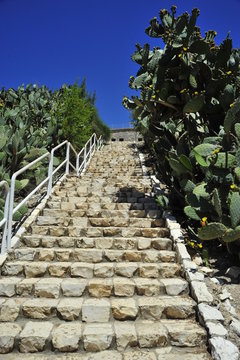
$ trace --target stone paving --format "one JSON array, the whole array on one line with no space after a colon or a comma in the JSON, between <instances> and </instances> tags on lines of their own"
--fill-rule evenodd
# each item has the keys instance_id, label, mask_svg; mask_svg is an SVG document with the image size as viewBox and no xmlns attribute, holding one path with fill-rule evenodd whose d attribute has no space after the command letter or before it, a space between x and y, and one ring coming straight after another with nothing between
<instances>
[{"instance_id":1,"label":"stone paving","mask_svg":"<svg viewBox=\"0 0 240 360\"><path fill-rule=\"evenodd\" d=\"M39 216L9 255L1 270L0 285L0 355L0 359L54 359L58 358L91 360L98 359L125 360L143 359L164 360L191 359L206 360L211 358L206 349L207 339L206 330L196 322L196 302L189 295L189 283L181 277L181 269L169 235L169 230L154 199L150 178L143 176L138 155L132 143L124 142L106 145L103 150L95 154L85 174L79 178L70 175L53 193Z\"/></svg>"}]
</instances>

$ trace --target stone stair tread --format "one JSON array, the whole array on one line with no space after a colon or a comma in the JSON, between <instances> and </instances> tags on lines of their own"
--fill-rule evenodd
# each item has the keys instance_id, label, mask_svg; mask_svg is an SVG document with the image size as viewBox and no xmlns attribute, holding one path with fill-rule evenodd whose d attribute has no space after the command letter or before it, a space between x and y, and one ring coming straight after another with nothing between
<instances>
[{"instance_id":1,"label":"stone stair tread","mask_svg":"<svg viewBox=\"0 0 240 360\"><path fill-rule=\"evenodd\" d=\"M141 228L141 227L117 227L110 226L105 228L96 226L95 227L81 226L65 226L63 225L59 226L53 225L55 226L49 226L31 225L31 233L34 234L36 233L44 235L63 236L68 236L66 235L75 236L91 236L95 237L104 236L114 236L131 237L135 236L150 237L154 238L159 237L165 237L169 236L169 229L164 227L160 227L156 228L148 227Z\"/></svg>"},{"instance_id":2,"label":"stone stair tread","mask_svg":"<svg viewBox=\"0 0 240 360\"><path fill-rule=\"evenodd\" d=\"M54 323L39 321L30 321L11 323L1 323L0 340L8 338L8 342L0 341L0 351L7 350L11 350L14 341L18 342L18 349L20 353L25 352L36 352L48 349L48 355L54 355L53 351L59 351L65 353L75 351L79 355L86 355L90 352L99 352L103 359L113 359L123 359L115 355L123 356L126 360L125 354L134 356L129 359L137 359L134 355L143 354L146 348L151 349L156 356L157 354L171 351L173 344L177 347L189 345L193 348L190 353L196 353L199 348L206 340L206 335L200 326L186 319L182 325L177 322L174 329L168 326L168 322L156 321L141 321L137 320L136 323L115 321L111 324L105 322L93 323L85 323L78 321L73 321L69 323L58 321ZM109 349L111 345L115 351L109 350L108 354L100 351ZM178 333L181 341L177 345L176 336ZM101 359L95 355L91 355L91 359ZM187 330L184 334L181 333L184 325ZM180 348L179 354L183 353ZM177 354L176 349L173 353Z\"/></svg>"},{"instance_id":3,"label":"stone stair tread","mask_svg":"<svg viewBox=\"0 0 240 360\"><path fill-rule=\"evenodd\" d=\"M63 248L67 247L76 248L90 248L113 249L120 249L124 250L131 249L151 249L151 248L159 250L172 250L172 241L168 238L164 238L158 237L151 239L152 238L139 237L135 238L135 237L125 239L116 237L112 238L108 237L75 237L61 237L46 235L37 234L31 235L24 235L22 238L20 243L21 247L34 247L36 248L42 246L43 248L54 247L58 247Z\"/></svg>"},{"instance_id":4,"label":"stone stair tread","mask_svg":"<svg viewBox=\"0 0 240 360\"><path fill-rule=\"evenodd\" d=\"M153 279L146 279L138 277L130 279L115 275L110 278L96 276L91 279L71 278L64 278L62 279L58 277L44 278L36 278L36 277L24 279L19 277L6 277L0 278L0 296L8 298L18 295L19 296L29 297L33 296L38 297L56 298L65 297L79 297L88 295L94 297L109 297L113 296L122 297L131 297L135 295L154 296L158 296L164 294L174 296L185 294L189 292L188 282L182 278L178 277L167 279L163 278Z\"/></svg>"},{"instance_id":5,"label":"stone stair tread","mask_svg":"<svg viewBox=\"0 0 240 360\"><path fill-rule=\"evenodd\" d=\"M165 319L190 319L194 317L196 304L197 303L186 295L176 296L160 295L156 297L139 296L137 295L131 298L113 296L108 298L80 297L73 297L54 299L56 298L31 298L21 297L1 299L0 310L0 324L14 321L21 319L28 319L49 320L58 318L68 321L78 320L89 323L96 322L110 322L114 320L124 321L127 320L131 321L140 320L148 320L155 321Z\"/></svg>"},{"instance_id":6,"label":"stone stair tread","mask_svg":"<svg viewBox=\"0 0 240 360\"><path fill-rule=\"evenodd\" d=\"M170 278L180 274L180 264L164 262L162 263L125 262L122 261L118 262L105 262L92 264L92 262L76 262L34 261L7 261L2 268L2 275L9 276L16 276L25 274L26 278L33 277L38 277L46 275L56 277L72 277L91 278L100 272L104 268L112 270L109 276L111 277L113 273L123 277L132 277L137 275L143 278L154 278L163 277Z\"/></svg>"},{"instance_id":7,"label":"stone stair tread","mask_svg":"<svg viewBox=\"0 0 240 360\"><path fill-rule=\"evenodd\" d=\"M43 215L41 216L46 216L60 217L68 215L68 216L72 217L76 216L77 217L81 216L101 218L104 217L119 217L123 218L127 217L142 218L148 217L152 219L156 218L160 218L161 213L163 212L160 210L151 211L143 210L131 210L133 209L125 210L116 210L118 209L110 210L103 210L105 209L100 210L94 209L95 208L88 210L68 210L56 209L45 208L43 211Z\"/></svg>"},{"instance_id":8,"label":"stone stair tread","mask_svg":"<svg viewBox=\"0 0 240 360\"><path fill-rule=\"evenodd\" d=\"M124 227L153 228L160 228L165 226L165 220L163 219L139 218L131 217L110 217L112 216L104 217L92 217L90 218L86 216L71 216L73 217L67 216L39 216L36 222L36 225L43 226L60 225L64 226L100 227Z\"/></svg>"},{"instance_id":9,"label":"stone stair tread","mask_svg":"<svg viewBox=\"0 0 240 360\"><path fill-rule=\"evenodd\" d=\"M110 250L112 249L80 248L66 248L52 247L47 249L42 247L36 248L21 248L13 250L9 254L9 260L30 261L40 261L49 260L53 261L70 262L78 261L79 262L90 262L97 263L107 261L114 261L147 262L145 263L154 262L175 262L176 258L176 254L175 251L170 250L144 249L128 249L124 250L120 249Z\"/></svg>"},{"instance_id":10,"label":"stone stair tread","mask_svg":"<svg viewBox=\"0 0 240 360\"><path fill-rule=\"evenodd\" d=\"M61 353L54 354L50 352L38 353L36 359L36 355L17 352L12 353L3 355L5 360L38 360L56 360L57 355L57 359L72 360L134 360L138 359L151 360L208 360L212 359L210 355L206 351L206 349L200 348L194 348L187 352L186 348L184 353L178 353L174 352L166 353L159 352L159 349L147 349L143 350L143 349L136 348L135 350L127 350L123 352L114 350L106 350L91 354L87 353L83 354L78 352L69 354L65 353L61 354Z\"/></svg>"}]
</instances>

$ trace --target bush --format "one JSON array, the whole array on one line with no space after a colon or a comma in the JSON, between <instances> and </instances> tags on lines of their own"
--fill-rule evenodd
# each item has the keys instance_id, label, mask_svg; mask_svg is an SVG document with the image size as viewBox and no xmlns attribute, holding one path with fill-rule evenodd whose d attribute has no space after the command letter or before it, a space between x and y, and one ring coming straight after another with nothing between
<instances>
[{"instance_id":1,"label":"bush","mask_svg":"<svg viewBox=\"0 0 240 360\"><path fill-rule=\"evenodd\" d=\"M202 223L197 235L204 240L219 238L223 243L240 239L240 202L239 190L240 180L240 152L239 148L240 132L240 73L239 69L240 51L232 48L232 40L228 37L218 46L215 42L216 32L211 30L206 32L204 38L196 24L199 13L199 9L193 9L190 17L188 12L176 17L176 7L172 5L171 12L164 9L160 11L160 23L156 17L151 20L146 32L149 36L162 39L165 45L163 49L156 47L151 50L148 43L142 47L137 43L137 49L131 59L141 66L136 77L131 76L129 82L130 89L140 90L140 96L124 97L123 105L131 111L136 128L144 135L146 145L155 157L157 170L161 179L169 186L169 199L163 196L158 199L160 204L184 211L189 219L189 225Z\"/></svg>"}]
</instances>

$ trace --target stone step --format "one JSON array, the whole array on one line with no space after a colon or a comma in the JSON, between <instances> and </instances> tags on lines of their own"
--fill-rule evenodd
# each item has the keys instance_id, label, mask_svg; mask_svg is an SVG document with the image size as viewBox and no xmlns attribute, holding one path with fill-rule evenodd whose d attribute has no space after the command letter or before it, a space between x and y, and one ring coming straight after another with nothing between
<instances>
[{"instance_id":1,"label":"stone step","mask_svg":"<svg viewBox=\"0 0 240 360\"><path fill-rule=\"evenodd\" d=\"M137 236L151 238L167 237L171 234L168 228L152 228L147 227L143 228L137 227L109 227L105 228L101 227L66 226L61 225L59 226L47 226L31 225L31 233L36 234L56 236L71 236L102 237L120 237L127 238Z\"/></svg>"},{"instance_id":2,"label":"stone step","mask_svg":"<svg viewBox=\"0 0 240 360\"><path fill-rule=\"evenodd\" d=\"M210 355L207 351L204 346L200 347L183 348L168 346L163 348L156 348L146 349L135 347L132 351L130 347L125 351L107 350L91 353L86 352L84 355L82 352L71 352L71 354L63 353L65 354L57 353L57 359L72 360L135 360L139 359L143 360L210 360L212 359ZM4 360L50 360L56 360L56 354L49 351L39 352L37 356L32 354L22 353L15 351L14 353L4 354ZM1 349L8 349L7 345L6 348L4 347Z\"/></svg>"},{"instance_id":3,"label":"stone step","mask_svg":"<svg viewBox=\"0 0 240 360\"><path fill-rule=\"evenodd\" d=\"M42 212L42 216L47 217L55 217L59 218L64 217L68 217L68 216L72 218L76 217L101 218L116 218L114 217L122 218L143 218L158 219L162 216L162 211L158 210L147 210L149 211L143 210L106 210L102 209L98 210L93 208L92 208L86 210L82 209L74 210L67 210L55 209L45 208Z\"/></svg>"},{"instance_id":4,"label":"stone step","mask_svg":"<svg viewBox=\"0 0 240 360\"><path fill-rule=\"evenodd\" d=\"M99 193L112 196L117 194L122 196L129 197L133 197L140 198L148 195L151 191L146 192L135 189L131 190L129 187L125 188L109 186L105 184L102 185L88 186L78 186L77 188L73 188L68 191L64 187L54 191L53 195L62 196L92 196L94 195L98 197Z\"/></svg>"},{"instance_id":5,"label":"stone step","mask_svg":"<svg viewBox=\"0 0 240 360\"><path fill-rule=\"evenodd\" d=\"M20 276L28 278L35 277L59 277L87 278L89 279L93 277L111 277L115 275L130 278L134 276L145 278L170 278L178 276L180 273L180 264L164 262L162 263L152 263L130 262L110 262L94 263L96 264L85 262L65 262L43 261L14 261L7 261L3 266L1 270L2 276Z\"/></svg>"},{"instance_id":6,"label":"stone step","mask_svg":"<svg viewBox=\"0 0 240 360\"><path fill-rule=\"evenodd\" d=\"M72 203L68 201L67 202L59 201L58 202L57 197L55 201L51 201L51 200L47 203L46 208L56 209L67 210L73 210L77 209L84 210L92 209L103 210L143 210L147 211L152 210L159 210L159 207L157 203L118 203L108 202L104 203L94 202L88 203L90 202L83 202L79 201L79 202Z\"/></svg>"},{"instance_id":7,"label":"stone step","mask_svg":"<svg viewBox=\"0 0 240 360\"><path fill-rule=\"evenodd\" d=\"M28 247L39 248L37 247L50 248L56 247L65 248L88 248L120 250L129 250L134 249L145 250L149 249L164 250L172 250L172 240L168 238L145 238L141 237L133 238L112 237L114 238L108 237L63 237L44 235L35 234L33 235L25 235L21 238L20 247Z\"/></svg>"},{"instance_id":8,"label":"stone step","mask_svg":"<svg viewBox=\"0 0 240 360\"><path fill-rule=\"evenodd\" d=\"M81 196L66 196L64 197L51 195L51 201L76 203L86 203L86 202L90 204L95 203L105 204L113 202L117 203L142 204L155 204L156 202L154 197L150 197L145 196L139 197L135 197L119 196L115 194L113 195L105 195L99 192L98 196L94 195Z\"/></svg>"},{"instance_id":9,"label":"stone step","mask_svg":"<svg viewBox=\"0 0 240 360\"><path fill-rule=\"evenodd\" d=\"M119 250L87 248L88 249L76 248L47 248L19 248L19 249L10 250L8 259L12 261L14 260L23 261L49 261L72 262L76 261L80 262L99 263L108 261L109 262L120 262L124 261L129 262L157 263L168 262L176 262L176 251L150 249L152 250Z\"/></svg>"},{"instance_id":10,"label":"stone step","mask_svg":"<svg viewBox=\"0 0 240 360\"><path fill-rule=\"evenodd\" d=\"M150 320L155 321L163 319L185 319L194 318L196 303L186 295L176 296L161 295L153 297L137 296L131 298L123 297L119 298L115 297L103 298L68 297L57 299L41 297L42 298L28 298L24 297L0 298L0 322L11 322L28 318L41 320L60 319L67 321L77 320L90 323L95 322L108 322L114 320L122 321L127 320L135 321L136 320Z\"/></svg>"},{"instance_id":11,"label":"stone step","mask_svg":"<svg viewBox=\"0 0 240 360\"><path fill-rule=\"evenodd\" d=\"M165 227L165 219L138 218L132 217L131 218L123 217L101 217L103 218L95 217L90 218L82 216L71 217L67 216L62 217L58 216L38 216L38 217L35 223L36 225L43 226L59 225L68 226L94 227L123 227L154 228Z\"/></svg>"},{"instance_id":12,"label":"stone step","mask_svg":"<svg viewBox=\"0 0 240 360\"><path fill-rule=\"evenodd\" d=\"M130 321L123 322L117 321L110 323L105 322L95 323L87 323L79 321L66 322L60 321L53 323L49 321L25 321L21 323L2 323L0 326L0 353L8 353L13 350L23 353L48 351L47 355L55 354L52 351L67 352L77 352L77 356L85 354L95 353L99 352L100 358L96 354L86 358L87 360L94 359L112 360L157 359L159 353L164 351L165 347L167 354L173 348L188 346L193 348L190 353L195 354L197 353L196 347L204 347L206 340L206 333L201 327L190 320L170 321L137 321L135 324ZM155 357L150 357L142 356L147 348L154 350L151 352ZM209 357L194 357L194 359L204 360ZM65 357L65 359L77 359L73 353L70 358ZM158 359L174 359L169 357L165 358L161 356ZM15 358L19 359L18 353L14 353ZM60 352L54 358L60 358ZM24 354L24 359L29 357ZM10 359L7 354L5 359ZM35 354L31 359L36 359ZM197 354L202 354L202 350ZM177 354L176 359L180 359ZM45 359L51 359L47 356ZM185 358L189 360L190 356ZM134 347L133 351L129 350Z\"/></svg>"},{"instance_id":13,"label":"stone step","mask_svg":"<svg viewBox=\"0 0 240 360\"><path fill-rule=\"evenodd\" d=\"M91 279L71 278L67 278L63 279L54 277L41 279L37 278L31 278L23 279L19 277L6 277L0 278L0 297L12 297L14 296L56 298L65 297L77 297L86 296L99 298L115 296L118 297L131 297L135 295L152 296L150 297L162 295L176 296L189 293L188 282L180 278L158 279L147 279L136 277L132 279L116 276L106 279L106 273L100 271L99 276Z\"/></svg>"}]
</instances>

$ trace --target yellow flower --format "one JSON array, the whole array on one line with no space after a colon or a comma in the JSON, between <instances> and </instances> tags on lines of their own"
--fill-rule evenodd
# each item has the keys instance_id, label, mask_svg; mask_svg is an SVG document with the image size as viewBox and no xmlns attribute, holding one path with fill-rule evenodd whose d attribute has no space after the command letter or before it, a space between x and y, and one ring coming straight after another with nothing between
<instances>
[{"instance_id":1,"label":"yellow flower","mask_svg":"<svg viewBox=\"0 0 240 360\"><path fill-rule=\"evenodd\" d=\"M220 149L221 148L218 148L214 150L212 154L214 155L219 153Z\"/></svg>"},{"instance_id":2,"label":"yellow flower","mask_svg":"<svg viewBox=\"0 0 240 360\"><path fill-rule=\"evenodd\" d=\"M236 188L236 185L235 184L231 184L230 187L231 191L232 190Z\"/></svg>"},{"instance_id":3,"label":"yellow flower","mask_svg":"<svg viewBox=\"0 0 240 360\"><path fill-rule=\"evenodd\" d=\"M183 49L186 53L187 49L186 46L185 48L184 46Z\"/></svg>"},{"instance_id":4,"label":"yellow flower","mask_svg":"<svg viewBox=\"0 0 240 360\"><path fill-rule=\"evenodd\" d=\"M233 72L231 71L229 71L225 74L229 75Z\"/></svg>"},{"instance_id":5,"label":"yellow flower","mask_svg":"<svg viewBox=\"0 0 240 360\"><path fill-rule=\"evenodd\" d=\"M203 247L202 243L200 243L198 244L196 245L201 249Z\"/></svg>"},{"instance_id":6,"label":"yellow flower","mask_svg":"<svg viewBox=\"0 0 240 360\"><path fill-rule=\"evenodd\" d=\"M182 56L181 52L178 56L180 59Z\"/></svg>"},{"instance_id":7,"label":"yellow flower","mask_svg":"<svg viewBox=\"0 0 240 360\"><path fill-rule=\"evenodd\" d=\"M155 99L157 97L154 95L153 94L152 99Z\"/></svg>"},{"instance_id":8,"label":"yellow flower","mask_svg":"<svg viewBox=\"0 0 240 360\"><path fill-rule=\"evenodd\" d=\"M149 86L151 89L153 85L151 84Z\"/></svg>"},{"instance_id":9,"label":"yellow flower","mask_svg":"<svg viewBox=\"0 0 240 360\"><path fill-rule=\"evenodd\" d=\"M3 107L4 104L2 103L0 103L0 107Z\"/></svg>"},{"instance_id":10,"label":"yellow flower","mask_svg":"<svg viewBox=\"0 0 240 360\"><path fill-rule=\"evenodd\" d=\"M206 226L207 217L203 217L202 220L201 224L203 228L205 226Z\"/></svg>"},{"instance_id":11,"label":"yellow flower","mask_svg":"<svg viewBox=\"0 0 240 360\"><path fill-rule=\"evenodd\" d=\"M194 242L190 241L192 242L189 242L189 245L192 247L194 247Z\"/></svg>"},{"instance_id":12,"label":"yellow flower","mask_svg":"<svg viewBox=\"0 0 240 360\"><path fill-rule=\"evenodd\" d=\"M198 95L198 91L196 91L195 90L194 95Z\"/></svg>"},{"instance_id":13,"label":"yellow flower","mask_svg":"<svg viewBox=\"0 0 240 360\"><path fill-rule=\"evenodd\" d=\"M229 108L232 108L234 104L235 103L231 103L229 106L231 107Z\"/></svg>"},{"instance_id":14,"label":"yellow flower","mask_svg":"<svg viewBox=\"0 0 240 360\"><path fill-rule=\"evenodd\" d=\"M182 93L183 93L187 90L185 89L183 89L179 92Z\"/></svg>"},{"instance_id":15,"label":"yellow flower","mask_svg":"<svg viewBox=\"0 0 240 360\"><path fill-rule=\"evenodd\" d=\"M217 34L216 30L214 33L215 37Z\"/></svg>"}]
</instances>

